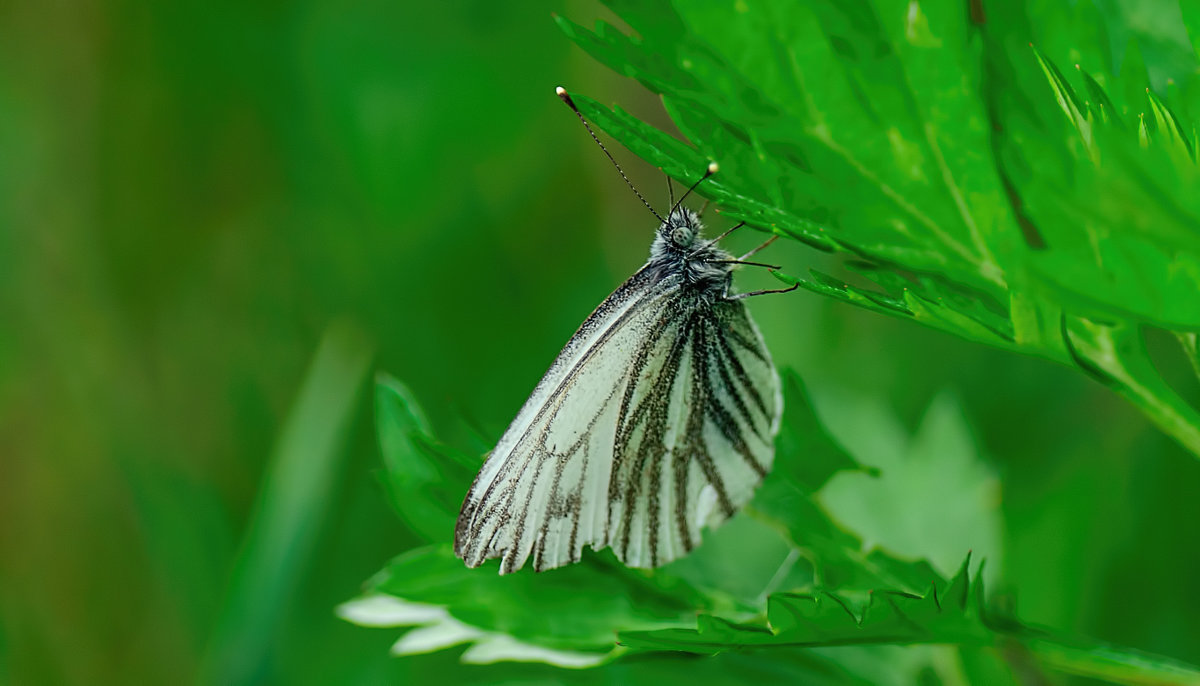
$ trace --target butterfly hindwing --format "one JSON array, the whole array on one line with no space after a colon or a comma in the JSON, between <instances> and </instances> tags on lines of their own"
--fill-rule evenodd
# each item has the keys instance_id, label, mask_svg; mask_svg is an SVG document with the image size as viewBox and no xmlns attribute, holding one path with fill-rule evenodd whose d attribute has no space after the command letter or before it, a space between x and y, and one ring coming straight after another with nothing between
<instances>
[{"instance_id":1,"label":"butterfly hindwing","mask_svg":"<svg viewBox=\"0 0 1200 686\"><path fill-rule=\"evenodd\" d=\"M661 340L651 358L659 364L633 368L641 373L626 391L630 401L623 406L618 425L610 492L610 542L618 558L633 567L655 567L690 552L700 541L700 529L720 523L748 501L773 461L773 444L781 406L778 377L763 341L740 301L688 302L686 297L675 303L677 327Z\"/></svg>"}]
</instances>

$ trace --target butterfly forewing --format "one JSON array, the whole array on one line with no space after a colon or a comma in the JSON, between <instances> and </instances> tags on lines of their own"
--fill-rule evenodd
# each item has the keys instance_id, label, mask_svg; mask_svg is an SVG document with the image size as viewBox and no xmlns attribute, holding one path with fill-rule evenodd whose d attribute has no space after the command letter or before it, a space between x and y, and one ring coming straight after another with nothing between
<instances>
[{"instance_id":1,"label":"butterfly forewing","mask_svg":"<svg viewBox=\"0 0 1200 686\"><path fill-rule=\"evenodd\" d=\"M771 462L781 406L778 378L763 341L740 301L707 297L681 286L678 278L642 269L599 306L569 342L487 460L465 500L456 531L456 552L470 567L499 556L502 574L517 570L532 556L538 571L578 561L585 544L597 550L611 545L618 558L632 567L653 567L684 555L699 543L701 528L724 520L749 499Z\"/></svg>"},{"instance_id":2,"label":"butterfly forewing","mask_svg":"<svg viewBox=\"0 0 1200 686\"><path fill-rule=\"evenodd\" d=\"M532 553L538 568L550 568L578 560L585 543L597 549L605 546L608 515L608 492L617 414L639 333L663 311L670 290L643 270L632 277L598 307L569 341L488 458L467 495L456 528L455 552L471 567L491 558L502 557L502 573L519 569Z\"/></svg>"}]
</instances>

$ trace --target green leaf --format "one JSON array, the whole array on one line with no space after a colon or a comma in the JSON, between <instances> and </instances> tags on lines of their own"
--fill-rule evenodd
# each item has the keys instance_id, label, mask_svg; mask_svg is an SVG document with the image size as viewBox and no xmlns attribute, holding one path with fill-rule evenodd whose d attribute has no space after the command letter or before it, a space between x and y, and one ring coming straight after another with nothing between
<instances>
[{"instance_id":1,"label":"green leaf","mask_svg":"<svg viewBox=\"0 0 1200 686\"><path fill-rule=\"evenodd\" d=\"M1000 648L1008 644L1018 645L1044 666L1058 671L1126 684L1200 684L1200 669L1180 661L1096 642L1060 636L1018 623L1014 618L997 615L986 605L982 579L969 577L969 556L949 583L936 583L923 595L890 591L871 593L865 603L857 607L852 599L828 592L817 595L780 593L770 596L765 622L733 622L709 615L700 615L694 627L620 633L620 644L633 652L676 651L709 655L735 650L885 644L889 645L944 644L959 646L969 651ZM987 672L996 675L994 664Z\"/></svg>"},{"instance_id":2,"label":"green leaf","mask_svg":"<svg viewBox=\"0 0 1200 686\"><path fill-rule=\"evenodd\" d=\"M1140 686L1200 686L1200 671L1194 666L1157 655L1147 654L1125 648L1119 648L1096 642L1031 638L1026 641L1027 648L1048 668L1070 674L1098 679L1120 684L1134 684Z\"/></svg>"},{"instance_id":3,"label":"green leaf","mask_svg":"<svg viewBox=\"0 0 1200 686\"><path fill-rule=\"evenodd\" d=\"M686 141L586 97L574 96L583 113L641 157L686 183L697 179L710 158L720 161L722 171L696 190L721 205L729 216L824 251L848 255L846 265L881 288L865 288L840 275L812 272L810 279L775 274L784 281L874 312L909 319L970 340L1075 366L1085 357L1069 354L1057 323L1063 317L1161 327L1184 334L1200 325L1200 193L1196 125L1178 115L1179 102L1200 103L1200 78L1181 61L1171 68L1170 98L1151 91L1138 40L1161 40L1156 49L1175 44L1177 36L1131 29L1120 77L1112 73L1111 39L1095 25L1102 20L1095 5L1037 3L1038 24L1032 25L1020 8L873 0L812 4L762 0L729 4L627 0L612 7L636 33L629 35L602 21L593 32L560 17L562 30L593 57L661 94L665 108ZM1147 415L1195 452L1184 431L1157 412ZM1080 62L1078 89L1056 64L1065 54ZM1166 384L1154 384L1159 406L1179 402Z\"/></svg>"},{"instance_id":4,"label":"green leaf","mask_svg":"<svg viewBox=\"0 0 1200 686\"><path fill-rule=\"evenodd\" d=\"M367 380L374 346L355 325L340 321L327 328L271 456L264 489L260 492L233 572L207 658L205 682L239 684L255 683L261 675L260 666L281 628L302 573L310 565L318 531L341 468L339 462L362 389Z\"/></svg>"},{"instance_id":5,"label":"green leaf","mask_svg":"<svg viewBox=\"0 0 1200 686\"><path fill-rule=\"evenodd\" d=\"M557 649L606 651L612 647L615 630L636 627L661 626L692 616L695 608L707 605L701 596L684 582L661 575L650 576L625 568L614 561L591 560L540 575L528 570L501 577L490 566L476 570L469 569L455 556L448 544L421 548L397 557L369 583L372 590L409 601L443 607L460 622L488 631L502 633L531 643Z\"/></svg>"},{"instance_id":6,"label":"green leaf","mask_svg":"<svg viewBox=\"0 0 1200 686\"><path fill-rule=\"evenodd\" d=\"M807 493L815 492L839 473L869 471L843 449L827 431L817 415L803 380L794 370L786 369L782 373L784 403L779 435L776 439L776 454L789 465L788 473L796 486Z\"/></svg>"},{"instance_id":7,"label":"green leaf","mask_svg":"<svg viewBox=\"0 0 1200 686\"><path fill-rule=\"evenodd\" d=\"M809 281L795 278L777 271L772 271L773 275L785 283L796 284L809 291L837 299L873 311L889 314L898 313L909 316L914 315L906 306L903 298L872 290L855 287L845 283L833 277L816 270L811 270L813 280Z\"/></svg>"},{"instance_id":8,"label":"green leaf","mask_svg":"<svg viewBox=\"0 0 1200 686\"><path fill-rule=\"evenodd\" d=\"M925 561L903 559L863 544L862 540L833 519L813 498L820 487L854 474L870 479L821 424L817 424L807 395L797 379L788 374L786 409L789 418L800 419L795 425L787 421L782 425L775 465L747 508L751 514L776 528L813 568L812 588L897 589L916 593L942 578ZM806 432L801 445L800 432Z\"/></svg>"},{"instance_id":9,"label":"green leaf","mask_svg":"<svg viewBox=\"0 0 1200 686\"><path fill-rule=\"evenodd\" d=\"M723 588L721 566L704 564L704 555L721 554L721 546L707 545L669 567L648 571L626 569L608 553L587 555L582 563L539 575L527 569L506 577L467 568L454 556L448 542L413 550L396 558L368 583L368 595L341 608L342 617L370 626L416 626L395 645L397 653L412 654L470 643L462 659L473 662L532 661L577 668L609 664L626 652L679 651L707 654L746 648L944 644L981 649L1014 640L1058 670L1101 678L1151 683L1167 674L1181 684L1200 677L1196 669L1178 662L1032 629L986 607L982 580L969 578L969 555L952 579L943 579L926 560L906 560L878 548L865 553L862 540L836 523L812 498L814 487L836 492L838 479L853 478L865 469L845 451L820 422L798 377L785 372L788 409L775 467L749 508L791 540L795 552L784 561L767 588L807 586L808 592L776 592L766 597L765 614ZM942 493L962 492L967 498L954 517L969 520L986 477L965 468L969 440L944 400L933 407L914 450L919 461L943 479ZM381 427L392 455L415 458L390 462L391 478L404 485L406 469L418 476L427 468L415 447L433 444L417 403L398 382L381 377L379 392ZM889 533L878 520L864 527L880 532L892 547L903 547L904 534ZM812 577L787 573L800 555L812 565ZM421 506L450 517L454 507L435 499ZM880 493L900 504L902 478ZM829 676L819 659L803 669L816 669L819 684ZM738 558L748 568L761 568L761 559ZM742 535L733 521L721 530ZM615 634L625 648L612 649Z\"/></svg>"},{"instance_id":10,"label":"green leaf","mask_svg":"<svg viewBox=\"0 0 1200 686\"><path fill-rule=\"evenodd\" d=\"M837 475L820 491L819 500L835 519L873 545L906 559L926 559L943 574L951 574L968 549L999 567L1001 548L1000 494L998 480L976 452L975 443L958 403L948 393L935 397L913 439L899 445L881 446L869 454L860 450L861 459L871 459L871 465L879 470L879 476L848 472ZM866 430L872 425L864 421L859 428L867 433L880 434L879 429ZM940 494L934 499L927 497L930 492Z\"/></svg>"},{"instance_id":11,"label":"green leaf","mask_svg":"<svg viewBox=\"0 0 1200 686\"><path fill-rule=\"evenodd\" d=\"M432 431L420 407L406 387L390 376L381 373L376 379L375 394L375 412L380 451L384 466L382 481L393 506L411 530L429 541L446 541L452 536L458 509L480 463L447 447L437 444L431 437Z\"/></svg>"},{"instance_id":12,"label":"green leaf","mask_svg":"<svg viewBox=\"0 0 1200 686\"><path fill-rule=\"evenodd\" d=\"M1118 121L1107 121L1100 107L1110 101L1104 89L1090 76L1083 81L1097 103L1085 106L1050 58L1035 53L1063 111L1078 133L1088 153L1075 156L1065 178L1036 173L1018 184L1035 220L1046 234L1049 249L1028 256L1031 268L1058 299L1070 305L1077 313L1105 317L1118 316L1171 328L1200 326L1200 305L1187 295L1200 287L1200 208L1194 196L1200 182L1186 129L1168 105L1148 88L1140 101L1147 114L1140 116L1139 139L1128 135Z\"/></svg>"},{"instance_id":13,"label":"green leaf","mask_svg":"<svg viewBox=\"0 0 1200 686\"><path fill-rule=\"evenodd\" d=\"M968 575L969 557L948 584L933 583L924 595L892 591L873 592L861 608L855 607L854 601L829 591L817 595L784 593L772 595L768 603L766 623L734 623L706 615L699 617L696 630L682 629L620 633L620 644L635 650L675 650L711 654L735 648L799 646L811 647L881 643L888 644L940 643L987 645L992 641L992 632L984 624L982 582L972 583Z\"/></svg>"},{"instance_id":14,"label":"green leaf","mask_svg":"<svg viewBox=\"0 0 1200 686\"><path fill-rule=\"evenodd\" d=\"M938 126L965 124L977 137L987 136L980 116L964 121L959 111L925 115L919 107L895 56L857 59L888 37L865 3L844 9L835 5L816 10L784 3L759 3L743 13L708 5L687 6L687 24L700 27L717 50L681 28L686 22L662 3L624 3L619 10L631 27L650 23L650 17L667 16L671 29L635 42L606 25L593 34L563 19L564 30L591 54L662 93L666 105L682 131L700 147L701 155L685 153L678 142L645 146L663 135L625 116L609 117L590 101L582 110L636 152L673 175L696 176L708 157L722 162L723 172L700 191L763 228L774 225L785 232L825 246L830 239L844 243L844 250L906 264L953 270L963 279L994 285L996 270L979 234L978 218L946 195L966 197L978 191L958 184L957 159L948 161L938 146ZM863 107L834 113L820 109L828 100L852 99ZM755 58L754 78L748 77L722 55L737 55L744 64ZM999 187L982 175L971 177L991 185L981 191L1002 203ZM893 128L881 130L877 123L881 112L897 113ZM835 66L811 73L795 70L800 61ZM865 88L872 88L869 103L860 97ZM987 163L982 157L964 164Z\"/></svg>"}]
</instances>

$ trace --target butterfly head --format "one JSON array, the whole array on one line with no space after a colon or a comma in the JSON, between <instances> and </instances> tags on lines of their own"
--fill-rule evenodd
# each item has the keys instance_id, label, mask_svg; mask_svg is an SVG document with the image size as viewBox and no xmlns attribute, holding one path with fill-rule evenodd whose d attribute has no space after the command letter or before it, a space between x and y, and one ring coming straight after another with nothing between
<instances>
[{"instance_id":1,"label":"butterfly head","mask_svg":"<svg viewBox=\"0 0 1200 686\"><path fill-rule=\"evenodd\" d=\"M655 252L663 254L688 252L698 245L701 235L702 225L697 215L693 212L685 208L679 208L672 212L664 223L659 226L655 243Z\"/></svg>"},{"instance_id":2,"label":"butterfly head","mask_svg":"<svg viewBox=\"0 0 1200 686\"><path fill-rule=\"evenodd\" d=\"M677 275L686 284L714 294L722 293L726 290L732 266L726 263L730 256L709 241L704 240L702 234L703 226L698 216L692 211L680 208L672 212L659 228L651 248L650 265L654 265L662 276Z\"/></svg>"}]
</instances>

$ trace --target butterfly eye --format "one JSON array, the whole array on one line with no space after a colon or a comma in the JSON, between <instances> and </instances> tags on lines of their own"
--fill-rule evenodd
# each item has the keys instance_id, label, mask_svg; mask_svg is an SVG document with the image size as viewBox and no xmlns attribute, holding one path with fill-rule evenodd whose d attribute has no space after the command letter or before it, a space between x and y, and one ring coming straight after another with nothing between
<instances>
[{"instance_id":1,"label":"butterfly eye","mask_svg":"<svg viewBox=\"0 0 1200 686\"><path fill-rule=\"evenodd\" d=\"M672 233L672 240L676 245L685 246L690 244L692 240L693 234L690 228L683 226L676 228Z\"/></svg>"}]
</instances>

